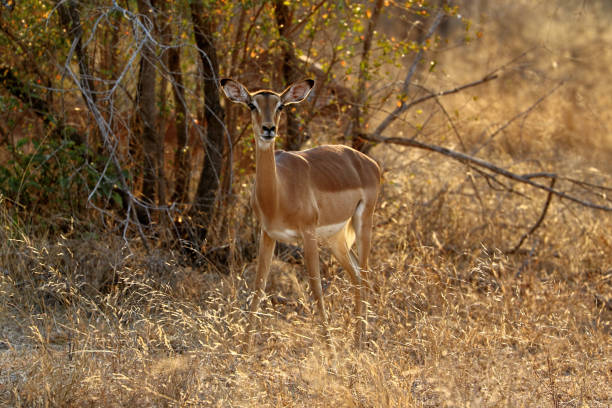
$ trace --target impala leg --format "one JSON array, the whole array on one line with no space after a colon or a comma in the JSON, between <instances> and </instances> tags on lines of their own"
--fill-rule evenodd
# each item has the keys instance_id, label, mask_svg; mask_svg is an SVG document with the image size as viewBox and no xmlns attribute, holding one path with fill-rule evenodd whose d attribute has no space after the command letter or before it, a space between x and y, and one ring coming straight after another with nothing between
<instances>
[{"instance_id":1,"label":"impala leg","mask_svg":"<svg viewBox=\"0 0 612 408\"><path fill-rule=\"evenodd\" d=\"M304 250L304 258L309 278L310 289L317 303L317 308L323 328L324 334L329 345L331 348L331 338L328 329L327 317L325 307L322 290L319 265L318 243L314 232L303 232Z\"/></svg>"},{"instance_id":2,"label":"impala leg","mask_svg":"<svg viewBox=\"0 0 612 408\"><path fill-rule=\"evenodd\" d=\"M365 319L363 299L364 297L364 290L360 272L356 262L351 257L349 250L350 239L347 242L347 229L351 227L348 224L345 228L329 240L329 246L334 256L340 263L349 276L353 285L354 298L355 302L355 315L357 319L357 326L355 334L355 342L357 347L361 346L363 338L365 334Z\"/></svg>"},{"instance_id":3,"label":"impala leg","mask_svg":"<svg viewBox=\"0 0 612 408\"><path fill-rule=\"evenodd\" d=\"M275 242L262 228L260 236L256 275L254 282L254 295L250 307L249 322L247 330L248 342L249 347L252 345L256 315L261 299L265 294L266 283L269 273L275 245Z\"/></svg>"},{"instance_id":4,"label":"impala leg","mask_svg":"<svg viewBox=\"0 0 612 408\"><path fill-rule=\"evenodd\" d=\"M355 230L357 251L359 268L361 269L363 279L371 293L373 290L373 285L368 264L368 260L371 244L371 235L373 219L374 204L365 204L361 203L358 207L353 218L353 226ZM351 253L351 257L354 261L354 258Z\"/></svg>"}]
</instances>

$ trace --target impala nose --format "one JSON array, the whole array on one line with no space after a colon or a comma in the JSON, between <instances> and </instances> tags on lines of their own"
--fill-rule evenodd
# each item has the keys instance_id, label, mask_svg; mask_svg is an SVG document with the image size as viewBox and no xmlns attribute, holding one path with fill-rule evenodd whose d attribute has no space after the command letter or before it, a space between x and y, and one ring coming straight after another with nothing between
<instances>
[{"instance_id":1,"label":"impala nose","mask_svg":"<svg viewBox=\"0 0 612 408\"><path fill-rule=\"evenodd\" d=\"M268 127L266 126L262 126L262 137L265 139L273 139L275 136L275 126Z\"/></svg>"}]
</instances>

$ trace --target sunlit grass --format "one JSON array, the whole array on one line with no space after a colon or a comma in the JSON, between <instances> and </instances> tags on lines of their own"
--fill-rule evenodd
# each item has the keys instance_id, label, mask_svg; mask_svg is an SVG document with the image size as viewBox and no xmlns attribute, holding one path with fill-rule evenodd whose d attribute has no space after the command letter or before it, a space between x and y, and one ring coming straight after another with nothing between
<instances>
[{"instance_id":1,"label":"sunlit grass","mask_svg":"<svg viewBox=\"0 0 612 408\"><path fill-rule=\"evenodd\" d=\"M464 167L429 153L379 146L372 152L386 167L383 191L376 217L371 262L376 289L369 297L367 344L360 350L353 346L353 302L348 279L327 253L321 256L332 274L325 294L334 346L331 352L324 342L301 266L275 261L272 267L276 290L287 302L263 301L254 348L245 348L245 330L254 262L235 256L226 275L208 264L198 268L183 265L180 256L159 244L147 255L136 237L128 249L121 237L103 231L82 236L53 237L18 224L0 201L0 404L11 406L134 406L483 407L609 407L612 403L612 235L612 216L554 199L545 221L515 255L507 253L536 220L547 195L514 184L514 192L491 189L487 182ZM600 129L609 125L608 98L597 88L585 103L585 90L603 79L596 80L586 76L572 79L574 86L555 94L526 120L510 127L486 151L486 158L523 173L546 168L611 186L611 177L605 161L607 136ZM531 103L547 86L513 92L507 84L523 74L517 71L478 91L477 97L461 95L447 103L461 111L456 124L468 149L487 139L481 131ZM460 81L470 78L464 65L476 67L509 49L496 45L492 29L485 32L486 47L451 69ZM237 199L232 234L242 240L252 236L252 220L245 220L248 192L246 186ZM451 130L435 132L433 143L460 145ZM554 20L548 34L565 32L568 23ZM583 14L581 24L599 21L594 15ZM587 31L591 42L599 41L596 31ZM520 41L507 43L522 51Z\"/></svg>"}]
</instances>

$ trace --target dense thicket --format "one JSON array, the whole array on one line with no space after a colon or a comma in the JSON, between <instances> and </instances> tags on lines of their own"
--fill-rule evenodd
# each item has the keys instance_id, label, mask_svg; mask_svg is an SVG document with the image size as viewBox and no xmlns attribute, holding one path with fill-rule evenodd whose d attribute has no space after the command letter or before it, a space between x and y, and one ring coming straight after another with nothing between
<instances>
[{"instance_id":1,"label":"dense thicket","mask_svg":"<svg viewBox=\"0 0 612 408\"><path fill-rule=\"evenodd\" d=\"M370 125L370 112L394 98L401 102L408 95L400 93L389 76L391 69L400 69L418 50L433 46L437 37L423 38L433 14L452 16L457 10L443 3L431 5L416 0L402 3L303 1L296 2L210 1L173 2L150 0L119 2L64 1L10 1L1 8L0 33L0 95L1 117L0 192L24 218L37 223L53 214L81 219L102 214L105 222L127 231L180 220L190 220L177 233L197 243L222 224L241 174L250 172L252 149L245 116L234 106L221 106L217 81L220 76L232 76L248 84L250 88L267 87L279 90L300 77L316 77L317 89L309 106L296 108L287 115L282 145L289 149L300 149L316 128L317 141L343 142L364 149L367 145L357 136ZM384 86L372 85L384 78ZM52 221L52 228L63 228Z\"/></svg>"}]
</instances>

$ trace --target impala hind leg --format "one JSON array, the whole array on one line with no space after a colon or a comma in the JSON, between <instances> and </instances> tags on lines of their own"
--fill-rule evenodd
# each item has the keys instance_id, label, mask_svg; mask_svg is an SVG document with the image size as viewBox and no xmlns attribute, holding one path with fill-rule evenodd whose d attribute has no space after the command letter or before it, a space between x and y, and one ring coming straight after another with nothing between
<instances>
[{"instance_id":1,"label":"impala hind leg","mask_svg":"<svg viewBox=\"0 0 612 408\"><path fill-rule=\"evenodd\" d=\"M350 254L350 246L352 245L354 234L351 223L347 223L345 227L330 239L328 241L329 246L334 256L348 274L353 286L354 299L355 303L355 315L357 319L357 326L355 334L355 343L360 348L365 332L366 320L364 298L365 294L360 271L358 266Z\"/></svg>"},{"instance_id":2,"label":"impala hind leg","mask_svg":"<svg viewBox=\"0 0 612 408\"><path fill-rule=\"evenodd\" d=\"M265 294L266 283L269 273L275 245L275 242L262 228L260 236L259 249L258 254L256 274L254 281L254 295L250 306L249 321L247 329L248 347L251 347L253 341L254 329L256 318L256 313L262 298Z\"/></svg>"},{"instance_id":3,"label":"impala hind leg","mask_svg":"<svg viewBox=\"0 0 612 408\"><path fill-rule=\"evenodd\" d=\"M360 269L362 273L362 277L371 293L373 290L373 282L370 275L368 261L371 244L371 237L373 221L373 214L375 206L375 200L366 202L362 201L358 206L352 219L353 228L355 229L357 253L358 259L356 260L352 253L350 255L353 261L357 261Z\"/></svg>"}]
</instances>

